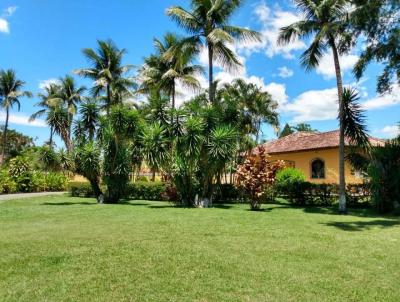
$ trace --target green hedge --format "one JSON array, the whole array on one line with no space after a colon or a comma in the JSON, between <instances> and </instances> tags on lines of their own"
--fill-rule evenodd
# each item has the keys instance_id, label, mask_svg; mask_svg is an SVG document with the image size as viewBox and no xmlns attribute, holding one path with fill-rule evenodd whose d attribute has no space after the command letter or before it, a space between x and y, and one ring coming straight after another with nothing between
<instances>
[{"instance_id":1,"label":"green hedge","mask_svg":"<svg viewBox=\"0 0 400 302\"><path fill-rule=\"evenodd\" d=\"M331 206L337 203L339 190L339 186L336 184L318 184L307 182L291 182L289 183L277 183L276 188L280 196L288 199L289 202L297 205L324 206ZM363 207L371 207L371 196L369 186L368 184L348 184L346 189L347 201L347 206L352 208Z\"/></svg>"},{"instance_id":2,"label":"green hedge","mask_svg":"<svg viewBox=\"0 0 400 302\"><path fill-rule=\"evenodd\" d=\"M49 173L41 171L26 171L17 175L11 176L9 170L2 170L0 173L0 193L5 194L15 193L20 192L35 192L58 191L63 191L67 189L68 178L64 175L60 173L50 172Z\"/></svg>"},{"instance_id":3,"label":"green hedge","mask_svg":"<svg viewBox=\"0 0 400 302\"><path fill-rule=\"evenodd\" d=\"M125 189L124 197L129 199L140 200L150 200L165 201L169 201L168 195L166 193L166 184L161 182L141 182L129 183ZM94 197L93 190L88 182L70 182L68 186L68 190L72 196L77 197ZM102 191L106 193L106 187L102 185Z\"/></svg>"},{"instance_id":4,"label":"green hedge","mask_svg":"<svg viewBox=\"0 0 400 302\"><path fill-rule=\"evenodd\" d=\"M215 203L236 202L240 202L242 199L242 195L239 189L237 188L232 184L221 184L219 185L214 185L213 192L214 192L213 201Z\"/></svg>"}]
</instances>

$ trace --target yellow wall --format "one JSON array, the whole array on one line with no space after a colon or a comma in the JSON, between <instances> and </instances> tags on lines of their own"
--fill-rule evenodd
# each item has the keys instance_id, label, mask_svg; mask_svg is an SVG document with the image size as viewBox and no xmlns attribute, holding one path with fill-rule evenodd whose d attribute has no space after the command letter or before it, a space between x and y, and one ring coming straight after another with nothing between
<instances>
[{"instance_id":1,"label":"yellow wall","mask_svg":"<svg viewBox=\"0 0 400 302\"><path fill-rule=\"evenodd\" d=\"M302 170L306 177L308 181L315 183L339 183L339 157L338 148L331 149L319 150L312 151L300 152L286 153L271 155L270 160L280 160L293 161L295 165L295 168ZM311 179L311 161L317 158L322 159L325 163L325 179ZM351 174L351 167L349 163L346 163L345 170L346 183L362 183L362 178Z\"/></svg>"}]
</instances>

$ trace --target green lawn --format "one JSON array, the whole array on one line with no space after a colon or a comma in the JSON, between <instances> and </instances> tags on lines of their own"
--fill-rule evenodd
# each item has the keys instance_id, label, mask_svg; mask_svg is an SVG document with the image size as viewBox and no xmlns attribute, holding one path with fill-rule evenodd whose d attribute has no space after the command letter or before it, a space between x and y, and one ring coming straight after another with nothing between
<instances>
[{"instance_id":1,"label":"green lawn","mask_svg":"<svg viewBox=\"0 0 400 302\"><path fill-rule=\"evenodd\" d=\"M0 202L0 301L400 301L400 219L369 215L360 211L344 216L336 215L328 209L313 209L292 208L282 204L264 205L264 212L251 212L246 205L228 205L210 209L187 209L171 207L168 203L148 202L134 202L118 205L95 205L94 200L63 197L48 197L25 200Z\"/></svg>"}]
</instances>

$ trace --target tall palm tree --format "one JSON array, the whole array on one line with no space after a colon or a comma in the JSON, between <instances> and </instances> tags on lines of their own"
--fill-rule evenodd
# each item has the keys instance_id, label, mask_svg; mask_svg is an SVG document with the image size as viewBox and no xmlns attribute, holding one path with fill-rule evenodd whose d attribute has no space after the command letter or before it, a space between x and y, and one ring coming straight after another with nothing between
<instances>
[{"instance_id":1,"label":"tall palm tree","mask_svg":"<svg viewBox=\"0 0 400 302\"><path fill-rule=\"evenodd\" d=\"M239 0L191 0L191 12L179 6L174 6L167 9L167 15L177 22L179 26L186 30L191 36L182 40L179 46L198 51L204 46L208 49L209 80L209 101L213 104L215 96L215 90L213 86L213 64L215 59L218 62L225 68L234 69L240 66L240 62L236 55L228 45L232 44L236 41L243 42L260 40L260 36L257 32L228 24L230 19L235 11L239 8L243 1Z\"/></svg>"},{"instance_id":2,"label":"tall palm tree","mask_svg":"<svg viewBox=\"0 0 400 302\"><path fill-rule=\"evenodd\" d=\"M0 105L6 112L6 117L3 138L2 159L1 159L4 164L5 149L7 142L7 134L9 119L9 113L15 104L19 112L20 108L20 97L32 97L32 93L28 91L23 91L22 89L25 84L25 82L21 80L17 79L15 71L10 69L11 70L0 70Z\"/></svg>"},{"instance_id":3,"label":"tall palm tree","mask_svg":"<svg viewBox=\"0 0 400 302\"><path fill-rule=\"evenodd\" d=\"M68 111L64 104L60 104L62 105L53 106L49 107L48 110L46 117L46 123L53 129L54 133L59 135L63 141L67 149L70 145L69 132L69 122Z\"/></svg>"},{"instance_id":4,"label":"tall palm tree","mask_svg":"<svg viewBox=\"0 0 400 302\"><path fill-rule=\"evenodd\" d=\"M44 88L44 93L39 93L38 95L40 99L40 101L34 105L43 108L39 110L31 115L29 120L32 121L44 115L49 114L53 107L60 105L58 101L59 86L56 84L50 84L50 85ZM52 149L53 146L53 140L54 130L53 126L50 125L50 131L49 144Z\"/></svg>"},{"instance_id":5,"label":"tall palm tree","mask_svg":"<svg viewBox=\"0 0 400 302\"><path fill-rule=\"evenodd\" d=\"M167 33L162 41L158 39L154 39L154 45L156 49L156 54L152 55L145 59L145 63L140 70L140 73L142 84L139 90L147 92L153 89L158 89L164 91L171 99L171 107L173 111L175 109L176 89L177 84L181 84L184 88L196 91L201 87L196 75L203 72L203 68L199 65L194 65L190 64L194 57L194 53L184 49L177 47L182 40L178 38L175 34ZM166 53L174 47L178 48L176 49L173 57L168 58Z\"/></svg>"},{"instance_id":6,"label":"tall palm tree","mask_svg":"<svg viewBox=\"0 0 400 302\"><path fill-rule=\"evenodd\" d=\"M72 151L71 150L72 120L77 111L78 105L83 99L83 94L87 89L83 86L77 86L77 85L73 77L67 74L64 78L60 78L60 87L58 95L59 99L64 102L67 107L68 113L68 130L69 146L67 146L68 151Z\"/></svg>"},{"instance_id":7,"label":"tall palm tree","mask_svg":"<svg viewBox=\"0 0 400 302\"><path fill-rule=\"evenodd\" d=\"M304 19L282 28L278 40L279 44L286 44L298 38L307 38L313 35L313 39L310 46L301 56L301 64L308 70L316 68L327 49L331 49L333 56L336 76L339 105L339 119L340 127L339 150L339 184L340 182L339 212L346 212L345 171L345 140L343 92L343 84L341 72L339 56L349 50L352 43L352 38L347 31L348 25L348 13L349 5L347 0L328 0L324 1L316 0L296 0L296 5L304 14Z\"/></svg>"},{"instance_id":8,"label":"tall palm tree","mask_svg":"<svg viewBox=\"0 0 400 302\"><path fill-rule=\"evenodd\" d=\"M79 69L75 71L78 75L92 79L94 82L91 91L94 97L101 96L104 92L105 96L105 107L108 113L111 105L118 103L119 98L115 98L112 96L127 92L135 85L131 78L127 78L126 74L132 69L132 65L122 65L123 58L126 53L126 49L119 49L111 40L105 41L97 40L98 46L97 50L86 48L82 51L89 63L91 67Z\"/></svg>"}]
</instances>

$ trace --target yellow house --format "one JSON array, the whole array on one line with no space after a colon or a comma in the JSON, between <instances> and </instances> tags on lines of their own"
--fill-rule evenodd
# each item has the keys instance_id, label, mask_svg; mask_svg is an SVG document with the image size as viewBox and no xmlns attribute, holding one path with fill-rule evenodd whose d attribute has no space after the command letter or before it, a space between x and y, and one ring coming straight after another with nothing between
<instances>
[{"instance_id":1,"label":"yellow house","mask_svg":"<svg viewBox=\"0 0 400 302\"><path fill-rule=\"evenodd\" d=\"M297 132L276 140L268 142L263 145L267 152L270 156L272 161L277 160L284 160L287 164L300 170L305 174L307 180L314 183L338 183L339 179L339 130L327 132ZM361 183L363 179L362 175L353 169L350 164L346 161L345 169L346 183ZM376 146L384 144L383 140L370 137L371 144ZM345 146L349 145L348 139Z\"/></svg>"}]
</instances>

